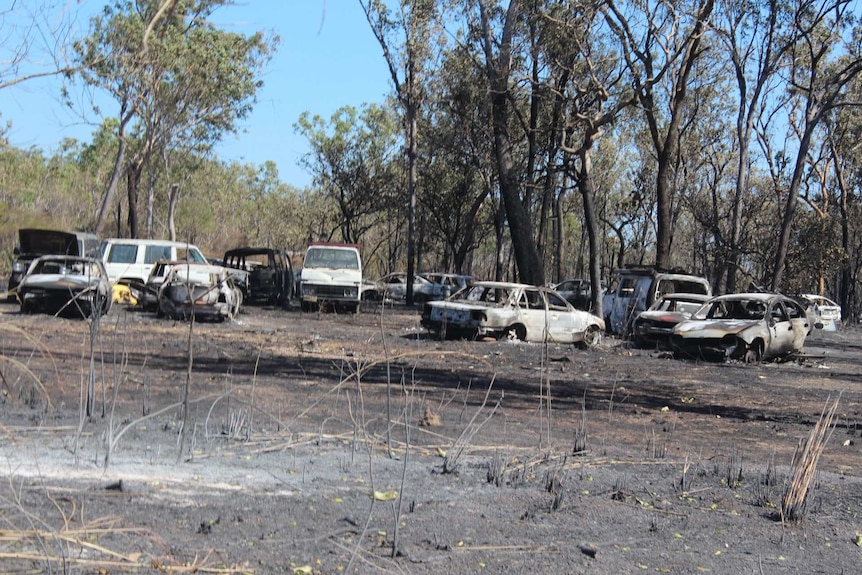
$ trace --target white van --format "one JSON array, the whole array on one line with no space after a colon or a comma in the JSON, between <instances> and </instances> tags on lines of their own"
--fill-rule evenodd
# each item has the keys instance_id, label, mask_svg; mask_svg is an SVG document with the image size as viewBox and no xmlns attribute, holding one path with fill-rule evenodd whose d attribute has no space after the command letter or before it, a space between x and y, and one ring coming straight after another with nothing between
<instances>
[{"instance_id":1,"label":"white van","mask_svg":"<svg viewBox=\"0 0 862 575\"><path fill-rule=\"evenodd\" d=\"M359 246L354 244L317 243L309 245L303 263L300 279L301 306L303 311L318 309L321 305L330 304L358 313L361 298L362 270Z\"/></svg>"},{"instance_id":2,"label":"white van","mask_svg":"<svg viewBox=\"0 0 862 575\"><path fill-rule=\"evenodd\" d=\"M188 261L202 263L207 263L206 259L197 247L189 243L164 240L138 239L125 239L114 238L103 240L101 246L101 255L110 280L112 284L120 283L129 286L132 290L135 297L140 298L143 293L144 286L155 263L160 260L178 261Z\"/></svg>"}]
</instances>

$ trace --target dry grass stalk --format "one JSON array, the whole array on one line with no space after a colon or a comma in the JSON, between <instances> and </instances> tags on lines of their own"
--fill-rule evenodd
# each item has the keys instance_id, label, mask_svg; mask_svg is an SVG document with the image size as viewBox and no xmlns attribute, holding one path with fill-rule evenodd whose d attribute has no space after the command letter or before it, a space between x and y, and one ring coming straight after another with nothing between
<instances>
[{"instance_id":1,"label":"dry grass stalk","mask_svg":"<svg viewBox=\"0 0 862 575\"><path fill-rule=\"evenodd\" d=\"M782 522L799 522L804 517L812 484L816 476L818 461L835 428L835 417L840 399L840 395L829 405L828 399L819 419L810 433L801 449L798 445L791 464L791 476L781 499L780 513Z\"/></svg>"},{"instance_id":2,"label":"dry grass stalk","mask_svg":"<svg viewBox=\"0 0 862 575\"><path fill-rule=\"evenodd\" d=\"M483 421L477 423L477 419L484 409L488 401L489 395L496 379L492 378L481 405L476 411L467 425L448 451L443 461L443 473L453 473L457 468L461 457L466 449L471 443L473 438L486 423L493 417L500 405L503 398L502 394L495 405L490 411Z\"/></svg>"}]
</instances>

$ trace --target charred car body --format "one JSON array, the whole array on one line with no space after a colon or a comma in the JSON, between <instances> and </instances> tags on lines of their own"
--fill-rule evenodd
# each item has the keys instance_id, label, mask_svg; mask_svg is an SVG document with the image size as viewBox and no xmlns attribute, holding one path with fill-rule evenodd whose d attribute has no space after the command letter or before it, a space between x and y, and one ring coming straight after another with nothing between
<instances>
[{"instance_id":1,"label":"charred car body","mask_svg":"<svg viewBox=\"0 0 862 575\"><path fill-rule=\"evenodd\" d=\"M176 319L187 319L192 317L220 321L234 318L239 311L242 301L242 291L236 286L229 270L221 266L214 266L207 263L198 263L185 262L171 266L158 292L158 316Z\"/></svg>"},{"instance_id":2,"label":"charred car body","mask_svg":"<svg viewBox=\"0 0 862 575\"><path fill-rule=\"evenodd\" d=\"M646 310L666 293L690 293L712 295L712 290L708 280L698 276L672 271L664 271L651 267L627 267L615 271L616 284L602 297L602 308L608 332L621 335L629 335L633 322L641 312Z\"/></svg>"},{"instance_id":3,"label":"charred car body","mask_svg":"<svg viewBox=\"0 0 862 575\"><path fill-rule=\"evenodd\" d=\"M577 343L587 348L597 344L605 327L601 318L584 311L576 310L561 296L549 288L502 282L477 282L445 300L426 303L423 309L422 325L442 338L461 337L471 338L492 337L499 339L508 338L531 342Z\"/></svg>"},{"instance_id":4,"label":"charred car body","mask_svg":"<svg viewBox=\"0 0 862 575\"><path fill-rule=\"evenodd\" d=\"M99 259L79 256L47 255L38 258L31 262L27 273L17 287L21 313L48 313L58 315L86 318L107 313L112 304L111 289L104 266Z\"/></svg>"},{"instance_id":5,"label":"charred car body","mask_svg":"<svg viewBox=\"0 0 862 575\"><path fill-rule=\"evenodd\" d=\"M801 352L806 337L814 326L801 305L793 299L779 294L759 293L745 293L720 296L710 300L687 320L682 321L674 327L671 339L671 346L675 356L683 358L722 360L731 359L752 363L767 359L781 357Z\"/></svg>"},{"instance_id":6,"label":"charred car body","mask_svg":"<svg viewBox=\"0 0 862 575\"><path fill-rule=\"evenodd\" d=\"M443 291L444 299L473 283L477 279L470 275L450 273L431 272L433 273L422 273L423 277L435 283L443 286Z\"/></svg>"},{"instance_id":7,"label":"charred car body","mask_svg":"<svg viewBox=\"0 0 862 575\"><path fill-rule=\"evenodd\" d=\"M282 250L258 247L242 247L225 252L222 263L223 266L240 272L234 275L236 283L242 289L245 302L278 305L287 308L294 294L295 279L290 260L286 253Z\"/></svg>"},{"instance_id":8,"label":"charred car body","mask_svg":"<svg viewBox=\"0 0 862 575\"><path fill-rule=\"evenodd\" d=\"M12 269L7 285L8 299L12 301L16 300L16 289L27 272L32 261L43 255L62 255L96 257L99 251L99 241L94 234L82 232L69 232L54 230L21 228L18 232L19 239L18 244L15 248Z\"/></svg>"},{"instance_id":9,"label":"charred car body","mask_svg":"<svg viewBox=\"0 0 862 575\"><path fill-rule=\"evenodd\" d=\"M673 328L682 321L690 318L692 314L698 311L711 297L703 294L674 293L664 295L647 310L641 313L634 321L632 330L634 343L639 347L656 347L665 348L669 346Z\"/></svg>"},{"instance_id":10,"label":"charred car body","mask_svg":"<svg viewBox=\"0 0 862 575\"><path fill-rule=\"evenodd\" d=\"M364 287L362 291L362 299L376 301L391 300L402 301L406 300L407 290L407 274L403 272L395 272L386 275L374 282L373 286ZM416 303L443 299L445 295L445 289L443 285L432 281L420 274L414 274L413 291L413 298Z\"/></svg>"},{"instance_id":11,"label":"charred car body","mask_svg":"<svg viewBox=\"0 0 862 575\"><path fill-rule=\"evenodd\" d=\"M553 286L553 289L562 296L577 309L590 311L592 306L592 289L590 280L581 278L571 278L563 281ZM602 285L602 296L606 288Z\"/></svg>"}]
</instances>

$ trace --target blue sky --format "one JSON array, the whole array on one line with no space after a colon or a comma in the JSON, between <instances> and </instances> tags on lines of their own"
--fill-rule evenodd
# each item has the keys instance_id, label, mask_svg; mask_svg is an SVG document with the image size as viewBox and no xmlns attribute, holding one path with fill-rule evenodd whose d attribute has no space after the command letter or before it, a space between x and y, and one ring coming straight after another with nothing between
<instances>
[{"instance_id":1,"label":"blue sky","mask_svg":"<svg viewBox=\"0 0 862 575\"><path fill-rule=\"evenodd\" d=\"M241 125L241 134L227 136L216 152L221 159L261 164L269 159L276 163L282 181L298 187L309 185L312 177L296 164L308 148L305 139L294 134L293 125L304 110L327 118L336 110L345 105L358 106L367 102L381 102L390 89L390 80L380 47L374 38L357 0L238 0L235 6L217 10L212 19L220 28L248 35L258 30L271 30L282 39L278 51L264 73L264 84L253 112ZM65 136L88 142L98 118L88 118L90 125L59 103L60 78L33 80L0 91L0 121L13 123L8 135L11 144L23 148L37 147L50 155ZM65 2L80 27L86 27L88 17L106 4L102 1L81 0ZM101 113L114 116L118 109L106 100Z\"/></svg>"}]
</instances>

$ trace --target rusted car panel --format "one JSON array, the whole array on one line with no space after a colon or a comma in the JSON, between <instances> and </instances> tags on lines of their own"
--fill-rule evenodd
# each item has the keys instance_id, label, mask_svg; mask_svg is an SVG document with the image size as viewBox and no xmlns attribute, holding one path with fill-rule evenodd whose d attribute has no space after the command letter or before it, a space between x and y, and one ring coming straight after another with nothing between
<instances>
[{"instance_id":1,"label":"rusted car panel","mask_svg":"<svg viewBox=\"0 0 862 575\"><path fill-rule=\"evenodd\" d=\"M549 288L502 282L477 282L446 300L426 303L423 309L422 324L440 337L495 338L510 338L531 342L578 343L588 348L598 343L605 324L598 316L575 309L561 296Z\"/></svg>"},{"instance_id":2,"label":"rusted car panel","mask_svg":"<svg viewBox=\"0 0 862 575\"><path fill-rule=\"evenodd\" d=\"M88 318L96 314L104 314L108 312L112 304L111 289L105 268L100 260L88 257L53 255L46 255L33 260L17 288L21 313L47 313L59 315Z\"/></svg>"},{"instance_id":3,"label":"rusted car panel","mask_svg":"<svg viewBox=\"0 0 862 575\"><path fill-rule=\"evenodd\" d=\"M680 322L674 329L671 338L671 346L676 356L702 359L739 360L751 363L801 352L806 337L811 331L813 324L799 303L781 294L749 293L721 296L710 300L688 320Z\"/></svg>"},{"instance_id":4,"label":"rusted car panel","mask_svg":"<svg viewBox=\"0 0 862 575\"><path fill-rule=\"evenodd\" d=\"M697 312L710 297L702 294L673 293L664 295L647 310L641 313L634 321L632 330L634 342L638 347L654 347L665 348L669 346L671 335L675 326L682 321L690 318L693 313Z\"/></svg>"},{"instance_id":5,"label":"rusted car panel","mask_svg":"<svg viewBox=\"0 0 862 575\"><path fill-rule=\"evenodd\" d=\"M184 264L172 266L158 292L158 315L175 319L188 319L193 315L197 318L219 321L236 318L242 303L242 291L235 285L231 273L224 267L207 264Z\"/></svg>"}]
</instances>

